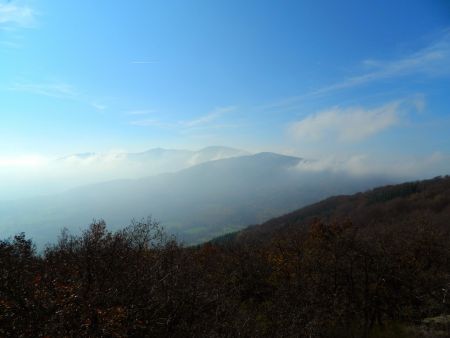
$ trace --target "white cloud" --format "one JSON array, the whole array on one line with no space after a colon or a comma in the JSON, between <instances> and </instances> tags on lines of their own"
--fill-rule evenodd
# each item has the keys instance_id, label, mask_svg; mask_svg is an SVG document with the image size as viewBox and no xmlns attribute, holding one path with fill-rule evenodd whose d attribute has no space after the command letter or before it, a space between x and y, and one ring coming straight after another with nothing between
<instances>
[{"instance_id":1,"label":"white cloud","mask_svg":"<svg viewBox=\"0 0 450 338\"><path fill-rule=\"evenodd\" d=\"M59 83L17 83L13 85L8 88L10 90L26 92L41 95L58 98L76 98L79 94L74 87L66 83L57 82Z\"/></svg>"},{"instance_id":2,"label":"white cloud","mask_svg":"<svg viewBox=\"0 0 450 338\"><path fill-rule=\"evenodd\" d=\"M306 172L339 172L358 177L380 175L398 179L420 179L449 174L450 166L450 156L437 151L428 155L411 157L405 156L399 156L390 160L373 157L363 154L356 154L351 156L338 158L334 156L312 161L303 161L299 163L295 169Z\"/></svg>"},{"instance_id":3,"label":"white cloud","mask_svg":"<svg viewBox=\"0 0 450 338\"><path fill-rule=\"evenodd\" d=\"M339 158L335 156L325 157L319 160L302 161L297 165L296 169L301 171L308 172L345 172L357 176L369 175L373 174L378 173L379 169L373 169L377 166L374 166L372 161L365 155L358 154L343 158Z\"/></svg>"},{"instance_id":4,"label":"white cloud","mask_svg":"<svg viewBox=\"0 0 450 338\"><path fill-rule=\"evenodd\" d=\"M401 102L397 101L372 109L366 109L362 107L343 108L335 107L309 116L299 121L292 123L289 128L291 133L295 138L308 141L317 141L326 138L334 138L340 141L345 141L349 142L361 140L376 134L398 123L400 119L400 112Z\"/></svg>"},{"instance_id":5,"label":"white cloud","mask_svg":"<svg viewBox=\"0 0 450 338\"><path fill-rule=\"evenodd\" d=\"M17 27L30 27L34 23L36 14L34 10L30 7L26 5L23 5L16 1L9 2L1 1L0 4L0 27L5 29Z\"/></svg>"}]
</instances>

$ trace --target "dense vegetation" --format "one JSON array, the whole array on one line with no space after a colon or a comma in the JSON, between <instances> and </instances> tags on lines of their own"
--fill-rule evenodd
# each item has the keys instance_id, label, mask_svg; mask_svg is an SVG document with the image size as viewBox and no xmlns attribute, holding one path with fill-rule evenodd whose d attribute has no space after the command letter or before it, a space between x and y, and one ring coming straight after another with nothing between
<instances>
[{"instance_id":1,"label":"dense vegetation","mask_svg":"<svg viewBox=\"0 0 450 338\"><path fill-rule=\"evenodd\" d=\"M248 227L248 228L216 239L216 241L227 241L270 240L274 234L306 226L318 218L326 222L343 221L349 219L356 225L362 227L370 226L375 227L381 224L416 222L418 219L427 220L440 228L449 228L450 210L450 176L445 176L432 179L380 187L361 193L331 197L322 201L297 210L280 217L274 218L260 225Z\"/></svg>"},{"instance_id":2,"label":"dense vegetation","mask_svg":"<svg viewBox=\"0 0 450 338\"><path fill-rule=\"evenodd\" d=\"M431 337L450 334L445 324L433 331L421 327L432 318L446 318L450 309L450 235L446 227L434 225L432 219L425 216L413 221L382 223L360 226L349 220L335 221L315 220L302 227L286 227L262 241L231 241L219 244L209 243L194 247L183 247L174 238L166 236L156 222L135 222L124 230L110 232L103 221L93 223L82 235L76 237L63 231L58 242L40 255L36 254L32 242L21 235L0 243L0 337L154 337ZM387 203L397 193L381 198ZM402 197L409 198L419 190Z\"/></svg>"}]
</instances>

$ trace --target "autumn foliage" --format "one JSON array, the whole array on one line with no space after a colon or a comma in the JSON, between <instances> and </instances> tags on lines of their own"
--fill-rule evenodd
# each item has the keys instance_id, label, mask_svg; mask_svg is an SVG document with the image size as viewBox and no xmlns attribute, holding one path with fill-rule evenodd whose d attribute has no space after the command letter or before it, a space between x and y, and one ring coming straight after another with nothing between
<instances>
[{"instance_id":1,"label":"autumn foliage","mask_svg":"<svg viewBox=\"0 0 450 338\"><path fill-rule=\"evenodd\" d=\"M0 244L0 336L9 337L319 337L371 337L382 328L391 327L392 323L418 324L425 318L448 313L450 304L450 239L448 233L423 221L405 224L361 228L353 225L350 221L326 224L317 220L308 227L278 234L271 241L221 244L207 244L196 247L183 247L174 238L166 236L157 223L150 220L135 223L121 231L110 232L103 221L93 223L82 235L76 236L63 232L58 243L37 255L31 242L22 234Z\"/></svg>"}]
</instances>

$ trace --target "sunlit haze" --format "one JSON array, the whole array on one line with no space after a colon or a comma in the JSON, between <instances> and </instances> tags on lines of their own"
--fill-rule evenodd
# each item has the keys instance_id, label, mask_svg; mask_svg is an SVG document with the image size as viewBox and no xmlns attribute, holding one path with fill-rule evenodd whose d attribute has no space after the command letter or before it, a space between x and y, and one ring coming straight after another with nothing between
<instances>
[{"instance_id":1,"label":"sunlit haze","mask_svg":"<svg viewBox=\"0 0 450 338\"><path fill-rule=\"evenodd\" d=\"M328 193L351 192L378 184L446 175L450 170L450 5L445 1L380 1L376 2L294 1L144 1L119 2L101 1L0 0L0 138L0 201L52 195L91 184L123 179L141 179L167 173L174 173L207 162L267 152L304 159L292 166L303 183L307 175L343 175L370 183L332 190ZM266 157L263 166L288 160ZM89 217L107 217L99 212L90 212ZM150 206L148 212L159 216L159 210ZM123 218L134 216L130 210ZM322 188L320 197L327 197Z\"/></svg>"}]
</instances>

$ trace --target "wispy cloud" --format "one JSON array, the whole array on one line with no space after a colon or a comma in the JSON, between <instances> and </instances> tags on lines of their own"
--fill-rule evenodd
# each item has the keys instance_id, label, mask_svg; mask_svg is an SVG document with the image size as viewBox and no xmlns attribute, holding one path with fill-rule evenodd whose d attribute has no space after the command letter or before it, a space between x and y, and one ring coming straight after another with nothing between
<instances>
[{"instance_id":1,"label":"wispy cloud","mask_svg":"<svg viewBox=\"0 0 450 338\"><path fill-rule=\"evenodd\" d=\"M366 71L346 78L338 82L318 88L300 95L290 97L258 108L265 109L284 109L296 106L306 100L316 98L342 90L349 89L373 83L380 80L391 79L414 75L428 77L450 77L450 29L446 29L441 33L439 37L429 44L421 49L415 51L401 57L390 60L380 60L368 59L361 62Z\"/></svg>"},{"instance_id":2,"label":"wispy cloud","mask_svg":"<svg viewBox=\"0 0 450 338\"><path fill-rule=\"evenodd\" d=\"M311 93L313 95L318 95L337 90L342 89L350 88L383 79L405 76L413 74L420 74L430 76L446 76L450 75L450 30L446 30L442 37L428 46L411 54L395 60L388 61L366 60L362 62L372 70L369 72L351 77L337 83L319 89Z\"/></svg>"},{"instance_id":3,"label":"wispy cloud","mask_svg":"<svg viewBox=\"0 0 450 338\"><path fill-rule=\"evenodd\" d=\"M0 40L0 45L7 48L14 49L18 49L22 47L22 43L21 39L16 36L11 36L13 37L7 37L6 39L2 40Z\"/></svg>"},{"instance_id":4,"label":"wispy cloud","mask_svg":"<svg viewBox=\"0 0 450 338\"><path fill-rule=\"evenodd\" d=\"M91 105L96 109L102 111L108 108L107 107L105 104L104 104L96 102L93 102Z\"/></svg>"},{"instance_id":5,"label":"wispy cloud","mask_svg":"<svg viewBox=\"0 0 450 338\"><path fill-rule=\"evenodd\" d=\"M207 114L191 120L185 121L181 121L180 123L181 125L189 128L196 127L208 124L218 119L224 115L225 114L234 111L236 108L232 106L228 106L230 107L223 107L217 108Z\"/></svg>"},{"instance_id":6,"label":"wispy cloud","mask_svg":"<svg viewBox=\"0 0 450 338\"><path fill-rule=\"evenodd\" d=\"M0 87L0 90L13 91L26 93L34 95L38 95L61 100L68 100L81 103L102 113L108 108L107 105L102 102L104 100L85 94L73 85L66 82L57 81L39 82L27 82L23 81L14 83L8 86Z\"/></svg>"},{"instance_id":7,"label":"wispy cloud","mask_svg":"<svg viewBox=\"0 0 450 338\"><path fill-rule=\"evenodd\" d=\"M73 86L66 83L60 82L52 82L50 83L16 83L8 87L9 90L17 91L26 92L34 94L57 98L67 98L72 99L76 98L80 95Z\"/></svg>"},{"instance_id":8,"label":"wispy cloud","mask_svg":"<svg viewBox=\"0 0 450 338\"><path fill-rule=\"evenodd\" d=\"M217 125L216 122L225 114L234 111L236 108L232 106L227 107L221 107L217 108L206 114L195 118L190 120L179 121L171 122L166 122L156 119L152 118L150 119L148 118L130 121L129 124L131 125L143 127L156 127L173 129L185 131L186 130L191 130L199 128L215 128L219 127L223 128L224 124ZM137 116L142 115L147 115L152 111L139 110L128 112L128 115L133 115Z\"/></svg>"},{"instance_id":9,"label":"wispy cloud","mask_svg":"<svg viewBox=\"0 0 450 338\"><path fill-rule=\"evenodd\" d=\"M35 22L36 13L34 9L29 6L22 4L22 2L14 1L0 1L0 28L5 29L10 29L20 27L28 27L32 26Z\"/></svg>"},{"instance_id":10,"label":"wispy cloud","mask_svg":"<svg viewBox=\"0 0 450 338\"><path fill-rule=\"evenodd\" d=\"M129 122L130 125L142 127L153 127L166 128L170 128L174 126L174 125L170 123L166 123L159 121L161 120L153 119L142 119L140 120L134 120Z\"/></svg>"},{"instance_id":11,"label":"wispy cloud","mask_svg":"<svg viewBox=\"0 0 450 338\"><path fill-rule=\"evenodd\" d=\"M138 110L132 110L125 112L126 115L137 116L147 115L151 114L155 112L155 110L151 110L142 109Z\"/></svg>"},{"instance_id":12,"label":"wispy cloud","mask_svg":"<svg viewBox=\"0 0 450 338\"><path fill-rule=\"evenodd\" d=\"M22 47L23 43L23 37L20 33L20 29L31 28L35 26L37 13L33 8L27 5L22 1L10 1L0 0L0 32L3 32L0 42L0 46L10 49L18 49Z\"/></svg>"},{"instance_id":13,"label":"wispy cloud","mask_svg":"<svg viewBox=\"0 0 450 338\"><path fill-rule=\"evenodd\" d=\"M353 107L345 108L335 107L308 116L298 121L293 122L289 127L290 133L294 138L309 142L319 141L325 138L330 139L334 139L341 142L352 142L359 141L374 135L395 125L401 120L402 115L412 107L415 110L422 109L425 102L418 97L413 99L394 101L373 109L369 109L362 107Z\"/></svg>"}]
</instances>

